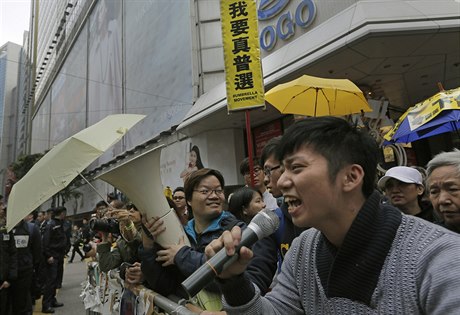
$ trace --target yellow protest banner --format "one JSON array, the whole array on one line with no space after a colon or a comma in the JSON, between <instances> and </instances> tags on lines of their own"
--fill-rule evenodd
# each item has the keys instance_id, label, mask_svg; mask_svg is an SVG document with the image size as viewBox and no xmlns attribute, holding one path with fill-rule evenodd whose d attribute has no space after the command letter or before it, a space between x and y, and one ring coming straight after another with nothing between
<instances>
[{"instance_id":1,"label":"yellow protest banner","mask_svg":"<svg viewBox=\"0 0 460 315\"><path fill-rule=\"evenodd\" d=\"M258 33L258 27L256 1L252 0L237 1L231 0L220 0L221 14L222 32L224 55L228 111L232 111L260 107L265 107L263 78L260 57L260 51Z\"/></svg>"},{"instance_id":2,"label":"yellow protest banner","mask_svg":"<svg viewBox=\"0 0 460 315\"><path fill-rule=\"evenodd\" d=\"M442 91L436 94L428 99L421 102L413 106L408 113L407 117L411 130L414 130L423 125L427 123L437 116L441 111L445 110L460 109L460 103L459 105L460 95L460 89L457 89L449 91Z\"/></svg>"}]
</instances>

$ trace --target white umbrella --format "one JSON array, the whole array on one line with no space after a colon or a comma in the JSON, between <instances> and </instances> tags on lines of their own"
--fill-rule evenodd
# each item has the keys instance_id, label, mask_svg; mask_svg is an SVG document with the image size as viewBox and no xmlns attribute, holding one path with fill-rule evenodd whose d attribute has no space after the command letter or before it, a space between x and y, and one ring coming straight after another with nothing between
<instances>
[{"instance_id":1,"label":"white umbrella","mask_svg":"<svg viewBox=\"0 0 460 315\"><path fill-rule=\"evenodd\" d=\"M87 167L113 145L120 140L129 129L145 117L144 115L125 114L109 115L97 123L83 130L63 141L54 147L37 162L22 179L15 183L8 199L7 222L8 232L21 220L28 214L58 192L64 188Z\"/></svg>"}]
</instances>

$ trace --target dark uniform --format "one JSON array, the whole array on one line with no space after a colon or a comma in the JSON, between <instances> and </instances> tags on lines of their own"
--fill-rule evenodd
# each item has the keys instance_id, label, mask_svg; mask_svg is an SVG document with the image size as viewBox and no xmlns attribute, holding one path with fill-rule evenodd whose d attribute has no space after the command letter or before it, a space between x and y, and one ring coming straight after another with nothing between
<instances>
[{"instance_id":1,"label":"dark uniform","mask_svg":"<svg viewBox=\"0 0 460 315\"><path fill-rule=\"evenodd\" d=\"M37 277L38 287L36 291L35 299L39 299L43 293L44 289L44 285L46 277L46 261L43 254L43 250L42 249L42 254L40 258L40 262L39 269ZM39 228L42 241L43 240L43 236L45 232L47 224L51 221L49 220L44 220L44 221L40 223ZM43 244L42 247L43 249Z\"/></svg>"},{"instance_id":2,"label":"dark uniform","mask_svg":"<svg viewBox=\"0 0 460 315\"><path fill-rule=\"evenodd\" d=\"M6 227L1 227L0 230L0 286L5 286L7 281L11 285L17 278L17 253L15 245L14 236L12 232L7 233ZM0 291L0 314L8 314L8 304L9 288L4 287Z\"/></svg>"},{"instance_id":3,"label":"dark uniform","mask_svg":"<svg viewBox=\"0 0 460 315\"><path fill-rule=\"evenodd\" d=\"M63 306L56 301L56 291L58 284L58 265L64 258L66 248L67 244L67 240L62 222L59 218L54 218L47 223L43 237L43 252L45 263L45 274L46 276L44 286L44 292L42 306L42 313L50 313L54 312L52 307Z\"/></svg>"},{"instance_id":4,"label":"dark uniform","mask_svg":"<svg viewBox=\"0 0 460 315\"><path fill-rule=\"evenodd\" d=\"M70 250L71 246L70 237L71 239L71 222L67 220L63 220L62 224L64 229L64 231L66 238L66 247L64 253L65 253L61 260L59 261L58 266L57 287L57 288L61 288L62 287L63 275L64 258Z\"/></svg>"},{"instance_id":5,"label":"dark uniform","mask_svg":"<svg viewBox=\"0 0 460 315\"><path fill-rule=\"evenodd\" d=\"M16 315L32 314L32 310L31 287L33 274L35 267L39 265L41 250L41 240L38 228L33 224L22 220L12 230L14 237L17 254L18 273L17 280L13 282L10 288L10 293L9 302L11 305L12 313Z\"/></svg>"}]
</instances>

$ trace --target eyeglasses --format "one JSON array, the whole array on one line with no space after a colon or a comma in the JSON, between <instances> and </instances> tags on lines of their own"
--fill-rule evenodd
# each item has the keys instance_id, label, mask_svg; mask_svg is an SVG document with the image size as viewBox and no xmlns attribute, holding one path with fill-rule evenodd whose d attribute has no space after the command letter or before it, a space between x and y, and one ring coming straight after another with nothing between
<instances>
[{"instance_id":1,"label":"eyeglasses","mask_svg":"<svg viewBox=\"0 0 460 315\"><path fill-rule=\"evenodd\" d=\"M280 165L276 165L278 166L270 167L272 168L268 167L264 168L264 172L265 176L266 176L270 177L272 172L275 170L280 168L282 166Z\"/></svg>"},{"instance_id":2,"label":"eyeglasses","mask_svg":"<svg viewBox=\"0 0 460 315\"><path fill-rule=\"evenodd\" d=\"M220 189L211 189L213 190L205 189L201 189L199 190L193 190L197 192L198 192L204 196L208 197L214 193L219 196L223 195L224 194L224 190Z\"/></svg>"},{"instance_id":3,"label":"eyeglasses","mask_svg":"<svg viewBox=\"0 0 460 315\"><path fill-rule=\"evenodd\" d=\"M260 167L255 167L253 171L255 176L259 175L262 170ZM244 172L244 176L246 177L250 175L250 173L248 170L245 174Z\"/></svg>"},{"instance_id":4,"label":"eyeglasses","mask_svg":"<svg viewBox=\"0 0 460 315\"><path fill-rule=\"evenodd\" d=\"M181 196L173 196L173 200L182 200L186 197Z\"/></svg>"}]
</instances>

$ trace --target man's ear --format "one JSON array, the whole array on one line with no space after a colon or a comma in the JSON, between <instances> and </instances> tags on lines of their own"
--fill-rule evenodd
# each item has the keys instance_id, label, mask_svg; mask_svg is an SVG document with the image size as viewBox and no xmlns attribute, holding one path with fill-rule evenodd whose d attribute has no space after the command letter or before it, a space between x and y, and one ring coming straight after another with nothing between
<instances>
[{"instance_id":1,"label":"man's ear","mask_svg":"<svg viewBox=\"0 0 460 315\"><path fill-rule=\"evenodd\" d=\"M342 176L343 180L342 183L344 191L348 192L354 190L357 186L361 187L363 183L364 174L364 170L363 169L360 165L356 164L353 164L346 167L342 170L343 172Z\"/></svg>"}]
</instances>

